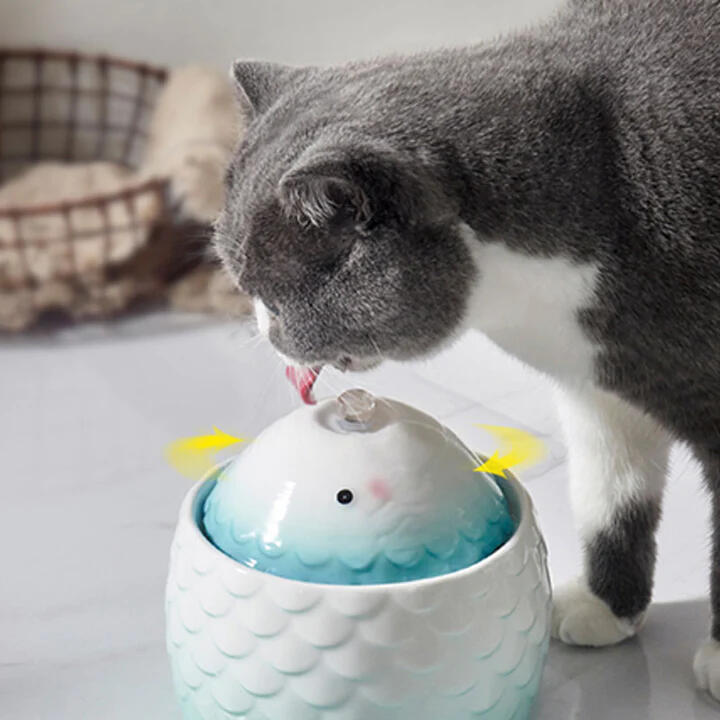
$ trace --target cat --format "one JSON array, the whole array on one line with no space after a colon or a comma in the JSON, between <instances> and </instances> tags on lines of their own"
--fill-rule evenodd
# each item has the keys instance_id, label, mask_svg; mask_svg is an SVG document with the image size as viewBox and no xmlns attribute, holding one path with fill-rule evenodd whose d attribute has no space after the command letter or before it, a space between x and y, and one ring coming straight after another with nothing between
<instances>
[{"instance_id":1,"label":"cat","mask_svg":"<svg viewBox=\"0 0 720 720\"><path fill-rule=\"evenodd\" d=\"M720 51L720 7L715 0L571 0L546 22L486 44L324 68L292 68L270 63L237 61L233 70L241 106L251 124L227 172L227 202L216 224L214 245L228 272L254 298L259 326L285 359L300 365L363 369L386 359L407 360L435 353L471 326L554 381L569 448L572 504L585 553L584 576L556 591L552 634L568 643L598 647L619 642L639 631L651 599L657 530L671 442L679 439L691 446L702 463L713 505L712 626L694 661L697 683L720 700Z\"/></svg>"}]
</instances>

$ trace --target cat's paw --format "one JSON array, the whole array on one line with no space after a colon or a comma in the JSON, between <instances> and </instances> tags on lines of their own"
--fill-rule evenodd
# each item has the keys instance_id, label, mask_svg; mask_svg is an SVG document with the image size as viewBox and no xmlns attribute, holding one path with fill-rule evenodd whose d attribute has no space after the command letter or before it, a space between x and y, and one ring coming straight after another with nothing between
<instances>
[{"instance_id":1,"label":"cat's paw","mask_svg":"<svg viewBox=\"0 0 720 720\"><path fill-rule=\"evenodd\" d=\"M701 690L705 690L715 699L720 701L720 642L710 638L701 644L696 653L694 658L693 667L697 685Z\"/></svg>"},{"instance_id":2,"label":"cat's paw","mask_svg":"<svg viewBox=\"0 0 720 720\"><path fill-rule=\"evenodd\" d=\"M560 587L554 593L552 628L553 637L567 644L596 647L617 644L636 634L644 622L644 615L633 621L616 617L606 603L591 592L583 581L578 579Z\"/></svg>"}]
</instances>

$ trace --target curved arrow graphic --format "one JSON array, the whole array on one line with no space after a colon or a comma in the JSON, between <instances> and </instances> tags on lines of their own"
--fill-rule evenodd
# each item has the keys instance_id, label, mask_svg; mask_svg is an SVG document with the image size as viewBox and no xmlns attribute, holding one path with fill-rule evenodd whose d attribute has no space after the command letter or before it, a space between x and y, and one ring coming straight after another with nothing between
<instances>
[{"instance_id":1,"label":"curved arrow graphic","mask_svg":"<svg viewBox=\"0 0 720 720\"><path fill-rule=\"evenodd\" d=\"M215 455L220 451L235 444L246 442L246 438L239 438L228 434L214 427L214 434L180 439L170 444L167 448L165 454L168 461L172 467L184 476L197 480L204 476L216 464Z\"/></svg>"},{"instance_id":2,"label":"curved arrow graphic","mask_svg":"<svg viewBox=\"0 0 720 720\"><path fill-rule=\"evenodd\" d=\"M519 466L526 466L534 464L543 458L546 453L544 444L532 434L515 428L507 427L479 424L476 426L485 430L499 442L500 446L485 463L475 468L475 472L488 472L505 477L505 470Z\"/></svg>"}]
</instances>

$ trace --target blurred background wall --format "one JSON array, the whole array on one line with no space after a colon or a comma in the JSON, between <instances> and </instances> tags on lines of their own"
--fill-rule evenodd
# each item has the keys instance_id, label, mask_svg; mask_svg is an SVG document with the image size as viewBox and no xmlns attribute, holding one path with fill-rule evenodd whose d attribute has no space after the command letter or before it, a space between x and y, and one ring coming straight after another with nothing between
<instances>
[{"instance_id":1,"label":"blurred background wall","mask_svg":"<svg viewBox=\"0 0 720 720\"><path fill-rule=\"evenodd\" d=\"M40 45L105 52L171 66L197 61L224 68L236 57L260 58L296 64L326 64L397 51L413 51L437 46L473 43L550 14L562 0L14 0L0 0L0 45Z\"/></svg>"}]
</instances>

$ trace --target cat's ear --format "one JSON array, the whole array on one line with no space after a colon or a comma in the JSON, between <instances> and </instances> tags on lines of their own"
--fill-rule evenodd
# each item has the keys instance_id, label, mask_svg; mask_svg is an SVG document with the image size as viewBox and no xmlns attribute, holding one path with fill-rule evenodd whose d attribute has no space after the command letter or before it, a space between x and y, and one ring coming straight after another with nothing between
<instances>
[{"instance_id":1,"label":"cat's ear","mask_svg":"<svg viewBox=\"0 0 720 720\"><path fill-rule=\"evenodd\" d=\"M349 149L333 148L306 154L282 177L278 190L280 202L288 214L302 224L318 227L326 226L339 216L353 220L360 230L367 229L372 223L394 218L408 222L412 216L416 206L417 194L412 191L416 185L399 160L390 152L358 147Z\"/></svg>"},{"instance_id":2,"label":"cat's ear","mask_svg":"<svg viewBox=\"0 0 720 720\"><path fill-rule=\"evenodd\" d=\"M366 225L372 217L370 198L361 179L353 175L349 166L339 154L322 153L301 161L282 177L278 193L281 203L288 214L301 224L323 227L342 212L353 219L360 225Z\"/></svg>"},{"instance_id":3,"label":"cat's ear","mask_svg":"<svg viewBox=\"0 0 720 720\"><path fill-rule=\"evenodd\" d=\"M232 64L231 77L236 87L237 96L241 106L246 115L251 118L262 113L270 107L287 85L301 70L292 67L269 62L237 60Z\"/></svg>"}]
</instances>

